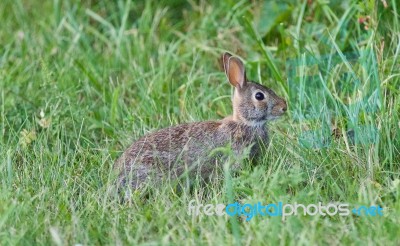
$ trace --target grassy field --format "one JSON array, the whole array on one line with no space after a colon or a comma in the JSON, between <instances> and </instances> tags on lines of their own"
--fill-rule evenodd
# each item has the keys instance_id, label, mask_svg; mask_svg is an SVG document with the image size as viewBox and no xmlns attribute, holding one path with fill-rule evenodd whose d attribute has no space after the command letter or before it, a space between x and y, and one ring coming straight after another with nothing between
<instances>
[{"instance_id":1,"label":"grassy field","mask_svg":"<svg viewBox=\"0 0 400 246\"><path fill-rule=\"evenodd\" d=\"M0 245L53 245L140 245L221 245L225 244L262 245L310 245L315 244L400 245L400 35L399 1L394 0L370 1L275 1L202 1L163 0L159 1L76 1L0 0ZM259 163L243 162L243 169L205 187L197 186L190 192L177 193L169 186L153 191L146 200L139 195L126 202L121 203L112 188L115 177L112 167L114 161L132 141L149 132L180 123L222 118L232 112L230 97L232 90L219 66L218 58L225 50L240 56L245 61L248 77L269 87L288 100L289 114L270 125L271 143ZM338 202L359 206L379 205L384 208L383 216L291 216L282 221L282 217L257 217L247 222L242 218L223 216L195 216L187 214L189 202L193 199L202 204L228 203L235 201L242 203L300 203L304 204ZM355 75L360 83L375 82L378 93L371 99L376 107L354 116L348 106L363 96L363 86L345 93L338 84L356 83L342 74ZM311 73L316 75L325 90L322 98L304 78ZM374 126L355 137L351 131L353 122ZM369 54L365 62L348 62L346 53ZM322 62L320 67L308 64L306 60L312 57ZM306 136L310 129L323 129L312 138ZM314 115L311 119L295 116L307 111ZM288 64L296 58L299 66L292 70ZM325 65L335 56L339 65ZM371 140L361 141L363 133ZM301 90L310 92L300 97ZM309 139L317 142L306 145ZM293 87L297 82L305 86ZM336 99L327 103L326 98Z\"/></svg>"}]
</instances>

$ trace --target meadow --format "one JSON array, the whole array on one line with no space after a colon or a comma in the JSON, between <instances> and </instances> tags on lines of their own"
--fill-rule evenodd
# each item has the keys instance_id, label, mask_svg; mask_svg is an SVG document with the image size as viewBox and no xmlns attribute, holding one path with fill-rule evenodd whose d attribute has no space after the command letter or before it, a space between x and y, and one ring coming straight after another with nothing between
<instances>
[{"instance_id":1,"label":"meadow","mask_svg":"<svg viewBox=\"0 0 400 246\"><path fill-rule=\"evenodd\" d=\"M395 0L339 1L310 0L306 1L239 1L173 0L147 1L1 0L0 8L0 245L317 245L400 245L400 33L399 2ZM231 173L225 164L223 177L205 186L196 186L190 191L177 192L172 186L167 185L153 191L145 198L138 193L122 203L112 187L116 177L112 163L131 142L147 133L176 124L222 118L232 113L231 100L232 89L219 65L219 56L226 51L239 55L245 63L248 77L272 89L288 101L288 114L269 125L271 142L257 164L243 160L243 168L237 173ZM188 215L188 206L191 199L201 204L256 203L300 203L305 204L339 202L357 206L379 205L384 208L382 216L325 216L255 217L247 222L243 217ZM356 124L368 126L358 132ZM349 54L359 55L351 62Z\"/></svg>"}]
</instances>

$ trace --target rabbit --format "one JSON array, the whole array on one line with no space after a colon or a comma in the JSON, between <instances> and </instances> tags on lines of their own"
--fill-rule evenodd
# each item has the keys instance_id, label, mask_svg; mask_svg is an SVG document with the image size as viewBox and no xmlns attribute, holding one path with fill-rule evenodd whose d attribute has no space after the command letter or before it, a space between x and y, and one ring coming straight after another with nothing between
<instances>
[{"instance_id":1,"label":"rabbit","mask_svg":"<svg viewBox=\"0 0 400 246\"><path fill-rule=\"evenodd\" d=\"M218 155L212 155L214 149L231 145L234 154L240 156L248 147L250 159L259 156L260 146L268 144L269 138L266 123L279 117L287 111L287 104L284 99L276 95L274 91L262 85L247 80L244 65L240 59L226 52L221 57L224 70L229 82L235 88L232 99L233 105L233 114L221 120L187 123L159 130L144 136L135 142L116 160L114 167L119 174L118 183L121 187L129 186L134 189L138 189L151 180L155 184L159 184L162 179L166 177L177 179L185 172L189 174L188 178L195 178L197 173L204 181L213 173L218 165L217 159ZM240 167L240 163L231 166L235 170Z\"/></svg>"}]
</instances>

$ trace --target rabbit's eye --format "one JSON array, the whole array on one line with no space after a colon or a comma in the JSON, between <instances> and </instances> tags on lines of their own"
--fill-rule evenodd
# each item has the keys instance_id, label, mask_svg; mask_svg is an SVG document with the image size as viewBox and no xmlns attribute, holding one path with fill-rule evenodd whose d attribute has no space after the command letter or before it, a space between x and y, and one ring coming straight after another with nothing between
<instances>
[{"instance_id":1,"label":"rabbit's eye","mask_svg":"<svg viewBox=\"0 0 400 246\"><path fill-rule=\"evenodd\" d=\"M256 100L259 100L260 101L264 99L265 97L263 93L259 92L258 91L255 95Z\"/></svg>"}]
</instances>

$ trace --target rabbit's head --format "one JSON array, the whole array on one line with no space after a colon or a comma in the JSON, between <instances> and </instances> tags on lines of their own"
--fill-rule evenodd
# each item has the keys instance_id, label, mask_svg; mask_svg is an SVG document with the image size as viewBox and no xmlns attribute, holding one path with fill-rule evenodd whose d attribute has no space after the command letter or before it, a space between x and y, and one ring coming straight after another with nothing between
<instances>
[{"instance_id":1,"label":"rabbit's head","mask_svg":"<svg viewBox=\"0 0 400 246\"><path fill-rule=\"evenodd\" d=\"M233 98L233 119L235 120L251 126L262 126L268 121L273 120L285 113L287 109L287 105L285 100L275 94L275 92L268 88L257 83L253 82L247 80L244 65L240 59L228 53L224 53L222 59L224 70L231 85L235 87Z\"/></svg>"}]
</instances>

